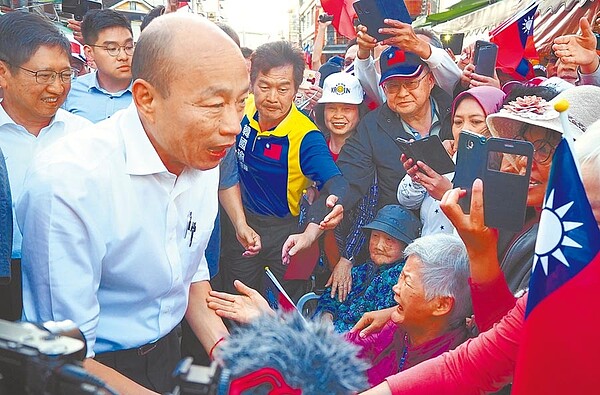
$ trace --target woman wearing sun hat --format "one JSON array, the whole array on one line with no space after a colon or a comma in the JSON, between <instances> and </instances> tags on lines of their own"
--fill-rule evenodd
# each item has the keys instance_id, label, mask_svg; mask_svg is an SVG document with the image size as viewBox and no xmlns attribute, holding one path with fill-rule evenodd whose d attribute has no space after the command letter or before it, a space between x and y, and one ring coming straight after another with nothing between
<instances>
[{"instance_id":1,"label":"woman wearing sun hat","mask_svg":"<svg viewBox=\"0 0 600 395\"><path fill-rule=\"evenodd\" d=\"M597 109L600 108L600 88L593 86L581 86L565 90L549 103L536 96L518 98L506 105L498 113L488 116L487 121L491 134L496 137L523 139L531 142L534 146L534 155L527 199L527 204L530 213L522 230L516 233L499 230L498 245L500 267L513 293L523 289L528 285L539 218L548 180L553 154L560 140L563 131L558 114L552 106L555 101L565 99L570 103L569 114L569 123L570 131L575 138L583 133L588 126L600 117Z\"/></svg>"}]
</instances>

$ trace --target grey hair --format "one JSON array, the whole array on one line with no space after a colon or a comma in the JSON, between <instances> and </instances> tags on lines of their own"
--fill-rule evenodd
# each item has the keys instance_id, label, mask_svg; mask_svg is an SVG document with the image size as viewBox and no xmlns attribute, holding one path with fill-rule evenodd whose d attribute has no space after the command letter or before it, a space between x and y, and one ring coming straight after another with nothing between
<instances>
[{"instance_id":1,"label":"grey hair","mask_svg":"<svg viewBox=\"0 0 600 395\"><path fill-rule=\"evenodd\" d=\"M588 127L586 131L581 136L577 137L574 147L574 153L581 166L588 165L592 165L596 170L596 175L600 170L600 121L596 121Z\"/></svg>"},{"instance_id":2,"label":"grey hair","mask_svg":"<svg viewBox=\"0 0 600 395\"><path fill-rule=\"evenodd\" d=\"M426 300L430 301L436 297L453 297L454 305L450 314L450 325L454 327L460 324L471 314L472 308L471 295L468 280L470 274L469 261L465 245L460 238L454 235L442 234L435 234L418 238L406 247L404 251L405 257L416 256L421 262L421 274Z\"/></svg>"},{"instance_id":3,"label":"grey hair","mask_svg":"<svg viewBox=\"0 0 600 395\"><path fill-rule=\"evenodd\" d=\"M429 40L429 43L435 47L439 48L443 48L443 45L439 37L431 30L426 28L420 27L414 29L414 33L426 36Z\"/></svg>"}]
</instances>

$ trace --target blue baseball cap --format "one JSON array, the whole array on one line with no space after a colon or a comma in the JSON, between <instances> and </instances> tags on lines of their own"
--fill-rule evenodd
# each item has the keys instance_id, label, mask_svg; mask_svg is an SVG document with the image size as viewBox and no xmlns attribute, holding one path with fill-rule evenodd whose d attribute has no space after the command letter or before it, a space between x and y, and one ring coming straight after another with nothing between
<instances>
[{"instance_id":1,"label":"blue baseball cap","mask_svg":"<svg viewBox=\"0 0 600 395\"><path fill-rule=\"evenodd\" d=\"M421 221L412 213L399 205L387 205L379 210L373 221L368 224L363 226L362 229L379 230L400 241L409 244L421 235Z\"/></svg>"},{"instance_id":2,"label":"blue baseball cap","mask_svg":"<svg viewBox=\"0 0 600 395\"><path fill-rule=\"evenodd\" d=\"M387 80L395 77L404 78L415 78L419 76L426 65L424 61L417 55L411 52L405 51L392 46L382 52L379 60L380 64L381 76L379 84L383 84Z\"/></svg>"}]
</instances>

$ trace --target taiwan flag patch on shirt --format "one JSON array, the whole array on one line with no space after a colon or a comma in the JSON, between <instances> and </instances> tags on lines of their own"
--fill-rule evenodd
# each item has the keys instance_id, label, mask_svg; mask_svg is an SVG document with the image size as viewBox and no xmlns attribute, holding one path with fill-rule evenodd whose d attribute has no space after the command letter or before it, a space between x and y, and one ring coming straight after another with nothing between
<instances>
[{"instance_id":1,"label":"taiwan flag patch on shirt","mask_svg":"<svg viewBox=\"0 0 600 395\"><path fill-rule=\"evenodd\" d=\"M271 159L279 161L281 157L282 149L282 145L279 144L267 143L264 148L263 155L264 156Z\"/></svg>"}]
</instances>

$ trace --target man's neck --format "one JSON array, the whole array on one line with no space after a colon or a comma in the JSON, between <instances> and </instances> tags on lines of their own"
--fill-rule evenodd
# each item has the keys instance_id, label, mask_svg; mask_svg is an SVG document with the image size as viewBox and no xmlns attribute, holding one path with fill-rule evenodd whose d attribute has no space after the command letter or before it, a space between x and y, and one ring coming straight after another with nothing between
<instances>
[{"instance_id":1,"label":"man's neck","mask_svg":"<svg viewBox=\"0 0 600 395\"><path fill-rule=\"evenodd\" d=\"M424 106L420 109L411 114L407 115L402 115L401 118L410 126L415 130L422 136L428 136L432 125L432 113L431 102L429 99Z\"/></svg>"},{"instance_id":2,"label":"man's neck","mask_svg":"<svg viewBox=\"0 0 600 395\"><path fill-rule=\"evenodd\" d=\"M18 111L13 108L6 100L2 100L0 104L8 115L16 124L21 126L27 130L31 134L37 137L42 129L48 126L51 122L52 118L48 119L33 119L26 116L20 116Z\"/></svg>"},{"instance_id":3,"label":"man's neck","mask_svg":"<svg viewBox=\"0 0 600 395\"><path fill-rule=\"evenodd\" d=\"M289 114L291 110L291 106L285 116L279 119L265 119L265 117L261 117L259 112L258 117L258 122L260 129L262 132L270 130L278 126Z\"/></svg>"},{"instance_id":4,"label":"man's neck","mask_svg":"<svg viewBox=\"0 0 600 395\"><path fill-rule=\"evenodd\" d=\"M131 80L118 80L112 79L108 77L99 71L96 74L98 81L99 86L106 91L110 93L116 93L124 90L128 88L131 83Z\"/></svg>"}]
</instances>

